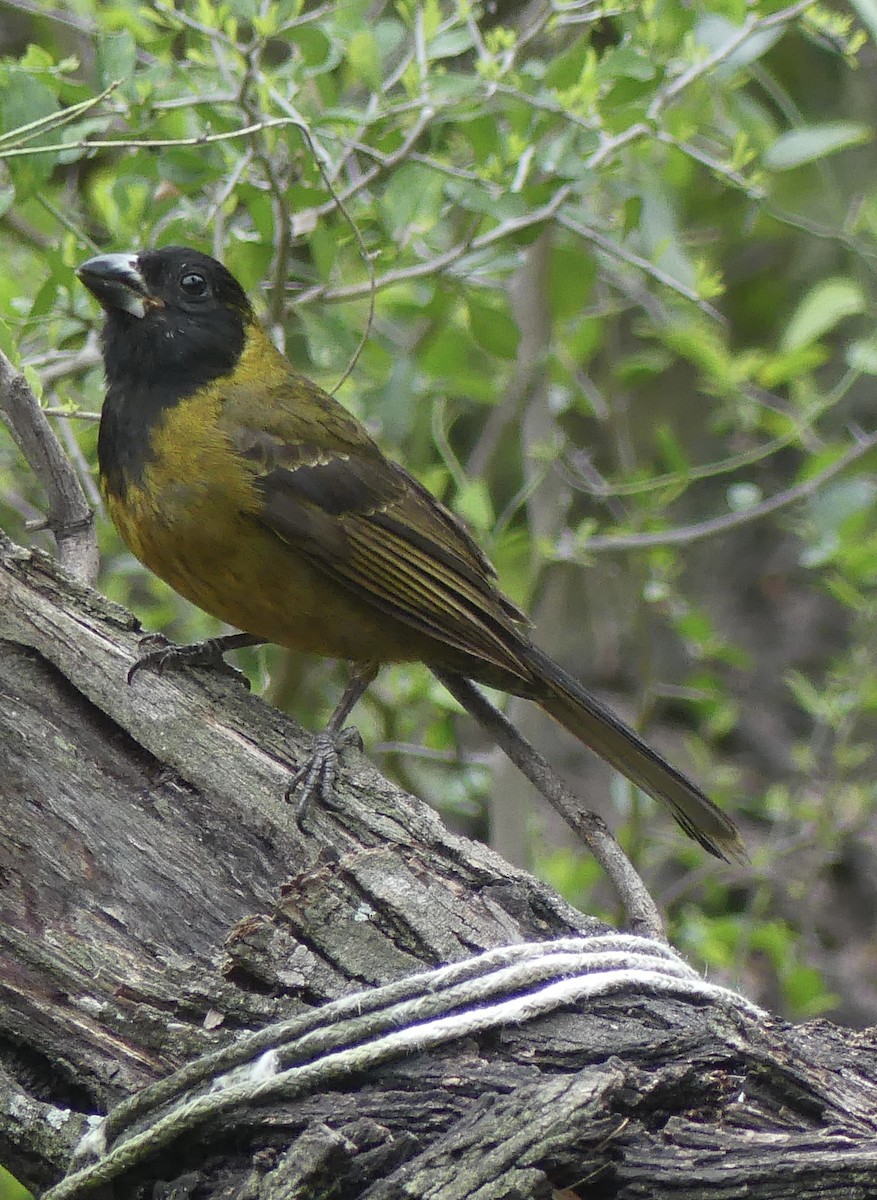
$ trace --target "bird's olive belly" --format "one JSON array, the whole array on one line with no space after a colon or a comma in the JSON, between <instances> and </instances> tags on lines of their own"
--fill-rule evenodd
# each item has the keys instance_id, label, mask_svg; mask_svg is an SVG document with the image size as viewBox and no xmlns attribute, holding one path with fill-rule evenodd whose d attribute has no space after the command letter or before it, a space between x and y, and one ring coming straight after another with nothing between
<instances>
[{"instance_id":1,"label":"bird's olive belly","mask_svg":"<svg viewBox=\"0 0 877 1200\"><path fill-rule=\"evenodd\" d=\"M365 600L331 578L245 511L214 487L176 483L162 487L147 479L147 487L129 486L123 498L107 495L110 515L125 542L138 559L175 590L203 610L245 632L294 649L327 657L383 662L420 660L455 667L458 654Z\"/></svg>"}]
</instances>

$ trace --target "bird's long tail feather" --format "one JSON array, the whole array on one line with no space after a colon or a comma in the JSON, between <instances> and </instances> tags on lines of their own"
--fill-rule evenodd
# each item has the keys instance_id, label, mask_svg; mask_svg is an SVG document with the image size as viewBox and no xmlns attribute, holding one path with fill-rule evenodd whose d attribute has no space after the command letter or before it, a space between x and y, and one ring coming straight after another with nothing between
<instances>
[{"instance_id":1,"label":"bird's long tail feather","mask_svg":"<svg viewBox=\"0 0 877 1200\"><path fill-rule=\"evenodd\" d=\"M534 696L539 705L582 742L598 754L644 792L668 805L674 817L687 834L717 858L746 860L746 851L736 826L695 784L670 764L612 712L536 646L527 654L527 663L540 686L538 695Z\"/></svg>"}]
</instances>

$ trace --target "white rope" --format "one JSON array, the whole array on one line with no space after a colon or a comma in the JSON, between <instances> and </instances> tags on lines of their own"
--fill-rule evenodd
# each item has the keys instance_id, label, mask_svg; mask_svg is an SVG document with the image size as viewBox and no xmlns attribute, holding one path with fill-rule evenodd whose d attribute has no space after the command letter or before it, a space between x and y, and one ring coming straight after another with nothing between
<instances>
[{"instance_id":1,"label":"white rope","mask_svg":"<svg viewBox=\"0 0 877 1200\"><path fill-rule=\"evenodd\" d=\"M119 1106L104 1120L104 1142L94 1128L77 1150L102 1153L100 1160L75 1171L46 1193L42 1200L72 1200L118 1177L186 1133L233 1109L301 1097L351 1074L364 1072L405 1055L418 1053L462 1039L529 1021L558 1010L618 992L673 997L719 1005L758 1019L766 1014L734 991L706 982L669 947L642 937L620 934L503 947L378 988L342 998L305 1015L269 1026L185 1067ZM147 1126L125 1137L124 1127L149 1115ZM201 1083L207 1090L193 1096L192 1089Z\"/></svg>"}]
</instances>

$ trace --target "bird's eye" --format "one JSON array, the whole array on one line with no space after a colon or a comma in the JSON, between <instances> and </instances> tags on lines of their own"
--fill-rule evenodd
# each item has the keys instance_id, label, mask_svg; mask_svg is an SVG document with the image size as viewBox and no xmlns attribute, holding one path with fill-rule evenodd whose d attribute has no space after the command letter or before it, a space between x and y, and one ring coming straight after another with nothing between
<instances>
[{"instance_id":1,"label":"bird's eye","mask_svg":"<svg viewBox=\"0 0 877 1200\"><path fill-rule=\"evenodd\" d=\"M204 276L196 272L188 272L180 278L180 287L185 294L190 297L198 297L204 295L207 289L207 285Z\"/></svg>"}]
</instances>

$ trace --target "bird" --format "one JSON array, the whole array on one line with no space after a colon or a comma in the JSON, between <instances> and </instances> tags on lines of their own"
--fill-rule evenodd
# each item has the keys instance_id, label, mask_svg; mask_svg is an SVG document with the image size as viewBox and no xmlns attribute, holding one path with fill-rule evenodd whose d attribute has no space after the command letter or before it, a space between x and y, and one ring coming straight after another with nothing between
<instances>
[{"instance_id":1,"label":"bird","mask_svg":"<svg viewBox=\"0 0 877 1200\"><path fill-rule=\"evenodd\" d=\"M533 701L635 785L668 807L679 825L709 853L721 859L746 857L735 823L697 786L534 643L528 618L499 588L495 570L463 523L402 466L385 455L361 423L334 398L297 370L268 337L239 281L217 259L190 247L170 246L92 257L78 268L78 277L105 311L101 342L106 388L97 444L99 476L109 515L126 545L143 564L196 606L242 632L214 640L212 652L262 642L354 663L357 673L331 724L333 737L382 663L421 662L441 676L457 676ZM140 661L164 666L164 652L152 652Z\"/></svg>"}]
</instances>

